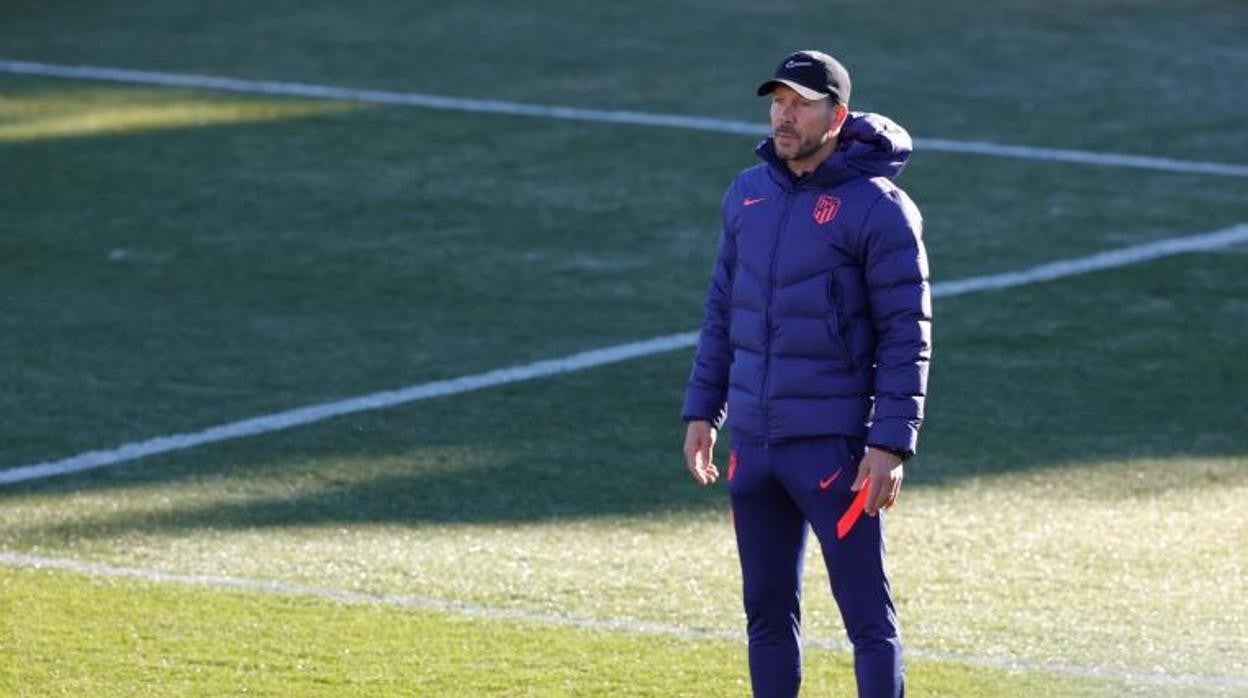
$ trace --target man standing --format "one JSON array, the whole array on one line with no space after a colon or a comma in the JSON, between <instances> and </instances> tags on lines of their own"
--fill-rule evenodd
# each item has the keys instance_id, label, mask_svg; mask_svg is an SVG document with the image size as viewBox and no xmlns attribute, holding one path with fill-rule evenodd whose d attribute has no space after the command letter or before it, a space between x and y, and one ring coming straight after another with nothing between
<instances>
[{"instance_id":1,"label":"man standing","mask_svg":"<svg viewBox=\"0 0 1248 698\"><path fill-rule=\"evenodd\" d=\"M738 174L722 201L723 230L707 298L703 326L684 401L686 464L696 480L707 486L719 478L711 457L718 429L726 422L734 432L727 474L743 580L751 680L755 696L796 696L801 682L800 589L807 524L814 530L826 561L832 589L853 647L859 696L904 696L904 681L898 625L885 568L881 511L896 502L903 475L902 461L915 453L922 418L930 352L931 301L921 216L910 198L892 182L911 153L910 135L883 116L848 113L851 79L842 64L820 51L802 51L786 57L757 93L770 96L771 136L755 149L763 162ZM855 502L869 515L855 520Z\"/></svg>"}]
</instances>

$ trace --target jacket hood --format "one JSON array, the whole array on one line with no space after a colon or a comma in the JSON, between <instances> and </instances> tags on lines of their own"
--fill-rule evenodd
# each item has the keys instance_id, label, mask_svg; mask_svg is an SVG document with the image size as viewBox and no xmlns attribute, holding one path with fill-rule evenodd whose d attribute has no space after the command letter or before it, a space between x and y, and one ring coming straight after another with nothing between
<instances>
[{"instance_id":1,"label":"jacket hood","mask_svg":"<svg viewBox=\"0 0 1248 698\"><path fill-rule=\"evenodd\" d=\"M861 112L851 112L842 128L837 149L813 171L799 178L794 177L784 162L775 154L773 138L769 137L756 146L756 154L785 176L789 182L798 186L831 187L856 178L881 176L894 178L901 173L913 149L912 139L907 131L889 118L878 114Z\"/></svg>"}]
</instances>

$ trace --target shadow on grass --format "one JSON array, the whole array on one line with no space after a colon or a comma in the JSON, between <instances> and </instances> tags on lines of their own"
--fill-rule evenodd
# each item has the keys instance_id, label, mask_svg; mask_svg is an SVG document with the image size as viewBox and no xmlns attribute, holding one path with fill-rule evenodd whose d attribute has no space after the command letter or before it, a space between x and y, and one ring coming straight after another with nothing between
<instances>
[{"instance_id":1,"label":"shadow on grass","mask_svg":"<svg viewBox=\"0 0 1248 698\"><path fill-rule=\"evenodd\" d=\"M96 538L137 530L324 525L367 522L417 525L467 523L502 524L609 516L632 516L725 507L725 488L701 489L686 474L680 454L683 431L677 415L689 352L678 352L595 370L345 418L318 426L227 443L76 476L0 489L0 505L17 505L34 495L49 500L36 506L73 507L70 495L103 490L118 499L116 514L27 529L22 536ZM1119 274L1113 286L1096 276L1013 294L1008 305L986 298L957 306L972 320L950 324L937 338L938 356L922 453L907 468L910 487L943 486L971 477L1023 471L1063 463L1248 454L1248 376L1242 364L1242 332L1228 324L1239 305L1209 302L1216 291L1248 298L1248 279L1237 272L1238 259L1226 258L1195 267L1174 260ZM152 512L148 500L159 487L187 497L190 508ZM1202 327L1232 327L1195 344L1188 340ZM1117 295L1122 311L1113 317L1099 311ZM1180 299L1174 305L1144 302L1151 296ZM462 462L438 456L439 452L470 454ZM195 505L196 487L206 493L202 505Z\"/></svg>"},{"instance_id":2,"label":"shadow on grass","mask_svg":"<svg viewBox=\"0 0 1248 698\"><path fill-rule=\"evenodd\" d=\"M726 507L725 487L703 488L692 483L680 460L681 429L670 413L671 390L622 394L612 404L621 411L615 416L590 409L600 378L565 377L542 387L530 386L406 408L392 413L348 418L331 427L283 433L140 462L80 476L42 481L0 491L0 502L18 503L32 495L54 496L103 490L118 498L118 511L30 527L18 535L45 541L99 539L139 532L359 524L513 524L602 517L655 515ZM960 447L949 434L933 433L933 453L914 460L909 470L910 487L944 486L967 478L1098 459L1245 454L1248 447L1194 449L1162 431L1076 438L1077 413L1024 441L1025 426L1010 435L1017 443L990 443L989 456L949 459ZM186 490L200 489L212 500L167 511L151 510L149 502L161 498L149 490L171 488L180 496ZM617 367L602 374L625 382L635 368ZM1046 449L1036 445L1064 425L1065 434ZM652 371L648 381L661 382L675 371ZM728 450L723 444L717 451L721 465ZM46 506L73 506L65 499ZM674 369L679 361L662 362Z\"/></svg>"},{"instance_id":3,"label":"shadow on grass","mask_svg":"<svg viewBox=\"0 0 1248 698\"><path fill-rule=\"evenodd\" d=\"M399 466L355 481L326 472L324 479L309 484L304 476L286 492L278 485L285 468L307 473L307 460L266 460L262 463L233 462L219 467L165 468L158 462L62 487L48 483L31 486L26 492L81 491L96 488L113 489L121 505L118 512L32 527L22 533L41 540L101 539L137 532L363 524L515 524L603 517L655 515L726 507L724 484L708 489L695 485L684 471L674 451L661 455L648 449L636 455L622 454L612 462L591 456L573 465L565 453L545 460L529 446L512 457L489 458L470 467L406 472ZM144 487L180 478L184 487L209 489L216 501L170 511L152 511L146 507ZM911 488L951 484L972 472L951 472L925 473L911 479ZM375 456L356 451L339 453L332 459L337 469ZM0 500L20 501L24 493L7 491ZM249 478L264 495L249 495L246 490ZM403 457L391 454L384 457L387 462L402 463ZM239 493L221 497L222 486ZM1156 458L1178 455L1155 453ZM991 474L987 468L973 474Z\"/></svg>"}]
</instances>

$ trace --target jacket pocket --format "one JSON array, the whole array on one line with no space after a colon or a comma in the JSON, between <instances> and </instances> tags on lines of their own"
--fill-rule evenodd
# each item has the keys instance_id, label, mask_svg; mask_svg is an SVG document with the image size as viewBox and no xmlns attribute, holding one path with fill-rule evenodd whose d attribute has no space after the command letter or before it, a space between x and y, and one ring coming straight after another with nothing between
<instances>
[{"instance_id":1,"label":"jacket pocket","mask_svg":"<svg viewBox=\"0 0 1248 698\"><path fill-rule=\"evenodd\" d=\"M834 347L840 351L842 361L853 370L855 365L848 338L848 324L844 316L840 290L835 277L835 273L831 273L827 282L829 310L827 315L826 324L829 335Z\"/></svg>"}]
</instances>

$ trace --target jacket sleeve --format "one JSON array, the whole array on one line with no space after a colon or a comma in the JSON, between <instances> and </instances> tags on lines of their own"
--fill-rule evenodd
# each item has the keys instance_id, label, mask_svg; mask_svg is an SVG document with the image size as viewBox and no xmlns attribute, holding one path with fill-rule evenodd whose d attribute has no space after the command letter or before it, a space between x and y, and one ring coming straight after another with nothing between
<instances>
[{"instance_id":1,"label":"jacket sleeve","mask_svg":"<svg viewBox=\"0 0 1248 698\"><path fill-rule=\"evenodd\" d=\"M874 412L866 443L897 449L909 455L916 453L918 434L923 420L931 347L931 297L927 256L922 238L922 218L912 201L900 190L883 192L869 213L866 221L865 270L872 320L877 339L875 359Z\"/></svg>"},{"instance_id":2,"label":"jacket sleeve","mask_svg":"<svg viewBox=\"0 0 1248 698\"><path fill-rule=\"evenodd\" d=\"M685 421L704 420L712 422L717 428L722 427L727 415L726 403L732 352L729 336L731 292L736 261L735 206L735 183L727 191L721 204L722 230L719 240L717 257L707 293L699 339L684 398L682 416Z\"/></svg>"}]
</instances>

